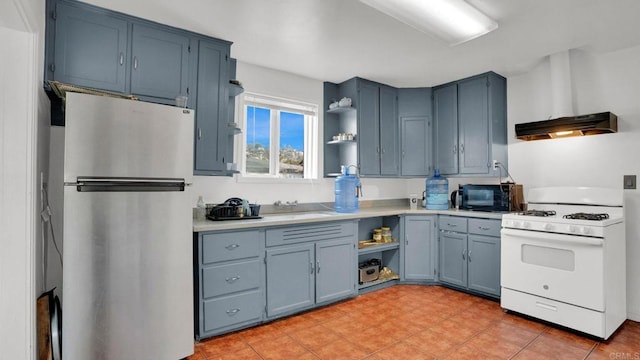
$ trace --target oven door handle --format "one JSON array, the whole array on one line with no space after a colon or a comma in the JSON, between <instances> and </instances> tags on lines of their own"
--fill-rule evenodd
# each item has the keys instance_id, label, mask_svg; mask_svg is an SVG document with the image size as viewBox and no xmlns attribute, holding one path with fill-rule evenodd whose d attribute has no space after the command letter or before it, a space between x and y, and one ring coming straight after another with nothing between
<instances>
[{"instance_id":1,"label":"oven door handle","mask_svg":"<svg viewBox=\"0 0 640 360\"><path fill-rule=\"evenodd\" d=\"M604 240L600 238L587 237L583 236L559 234L555 233L549 233L536 231L520 230L504 228L501 231L501 236L510 236L548 242L562 242L581 245L603 246Z\"/></svg>"}]
</instances>

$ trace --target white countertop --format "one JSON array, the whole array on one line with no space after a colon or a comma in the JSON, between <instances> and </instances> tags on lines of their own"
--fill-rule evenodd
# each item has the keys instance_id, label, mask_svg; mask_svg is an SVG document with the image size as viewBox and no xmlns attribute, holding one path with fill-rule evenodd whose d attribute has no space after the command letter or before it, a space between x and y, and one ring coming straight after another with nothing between
<instances>
[{"instance_id":1,"label":"white countertop","mask_svg":"<svg viewBox=\"0 0 640 360\"><path fill-rule=\"evenodd\" d=\"M374 207L362 209L355 213L339 213L331 211L294 212L290 213L274 214L264 214L262 219L234 220L217 221L193 219L193 232L228 230L262 227L297 224L347 220L385 216L406 215L444 215L459 216L501 220L503 213L482 212L450 209L451 210L427 210L423 208L412 210L405 207Z\"/></svg>"}]
</instances>

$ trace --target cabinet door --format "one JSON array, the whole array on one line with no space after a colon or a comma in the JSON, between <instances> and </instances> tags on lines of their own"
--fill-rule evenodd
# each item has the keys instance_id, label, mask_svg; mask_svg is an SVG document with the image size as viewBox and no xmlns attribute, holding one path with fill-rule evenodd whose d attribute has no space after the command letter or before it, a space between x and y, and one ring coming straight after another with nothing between
<instances>
[{"instance_id":1,"label":"cabinet door","mask_svg":"<svg viewBox=\"0 0 640 360\"><path fill-rule=\"evenodd\" d=\"M328 241L324 241L316 243L316 303L319 304L351 296L356 293L356 281L354 269L358 268L355 253L355 239L351 238Z\"/></svg>"},{"instance_id":2,"label":"cabinet door","mask_svg":"<svg viewBox=\"0 0 640 360\"><path fill-rule=\"evenodd\" d=\"M208 174L214 171L226 171L225 158L228 138L226 112L224 105L227 101L226 86L228 75L228 59L229 47L212 42L201 40L199 44L198 55L198 75L195 148L195 174Z\"/></svg>"},{"instance_id":3,"label":"cabinet door","mask_svg":"<svg viewBox=\"0 0 640 360\"><path fill-rule=\"evenodd\" d=\"M359 85L358 120L358 151L360 171L360 175L380 175L380 158L379 125L379 90L376 85L361 81Z\"/></svg>"},{"instance_id":4,"label":"cabinet door","mask_svg":"<svg viewBox=\"0 0 640 360\"><path fill-rule=\"evenodd\" d=\"M65 83L124 93L126 81L127 21L87 9L82 9L75 6L60 2L55 9L57 14L55 31L54 80Z\"/></svg>"},{"instance_id":5,"label":"cabinet door","mask_svg":"<svg viewBox=\"0 0 640 360\"><path fill-rule=\"evenodd\" d=\"M156 28L133 24L132 49L131 94L147 96L174 100L177 95L186 95L188 79L189 38L176 33Z\"/></svg>"},{"instance_id":6,"label":"cabinet door","mask_svg":"<svg viewBox=\"0 0 640 360\"><path fill-rule=\"evenodd\" d=\"M428 176L431 168L431 142L430 119L426 116L418 117L403 117L400 119L402 132L401 142L402 146L401 155L401 176Z\"/></svg>"},{"instance_id":7,"label":"cabinet door","mask_svg":"<svg viewBox=\"0 0 640 360\"><path fill-rule=\"evenodd\" d=\"M458 174L458 110L457 87L455 83L447 86L435 89L433 92L433 105L435 129L434 139L435 143L435 168L439 169L441 174Z\"/></svg>"},{"instance_id":8,"label":"cabinet door","mask_svg":"<svg viewBox=\"0 0 640 360\"><path fill-rule=\"evenodd\" d=\"M267 296L267 316L272 317L281 314L287 313L313 306L315 302L315 270L314 243L269 249L266 250Z\"/></svg>"},{"instance_id":9,"label":"cabinet door","mask_svg":"<svg viewBox=\"0 0 640 360\"><path fill-rule=\"evenodd\" d=\"M440 272L439 277L440 281L454 285L466 287L467 283L467 262L466 257L467 235L458 233L441 232L439 237L440 257Z\"/></svg>"},{"instance_id":10,"label":"cabinet door","mask_svg":"<svg viewBox=\"0 0 640 360\"><path fill-rule=\"evenodd\" d=\"M489 172L490 163L489 154L489 146L490 142L489 135L488 92L488 81L487 77L481 77L459 82L458 87L458 111L459 133L459 159L460 163L459 170L459 174L485 174Z\"/></svg>"},{"instance_id":11,"label":"cabinet door","mask_svg":"<svg viewBox=\"0 0 640 360\"><path fill-rule=\"evenodd\" d=\"M406 280L433 280L435 269L435 255L433 252L433 236L435 220L434 216L405 216L405 247L404 272Z\"/></svg>"},{"instance_id":12,"label":"cabinet door","mask_svg":"<svg viewBox=\"0 0 640 360\"><path fill-rule=\"evenodd\" d=\"M468 268L469 272L468 285L469 289L500 296L500 237L494 237L470 234L468 237L469 246L468 255Z\"/></svg>"},{"instance_id":13,"label":"cabinet door","mask_svg":"<svg viewBox=\"0 0 640 360\"><path fill-rule=\"evenodd\" d=\"M398 149L399 137L398 135L399 129L397 113L397 90L392 88L384 87L379 87L379 116L380 156L380 175L398 175L399 171L398 164Z\"/></svg>"}]
</instances>

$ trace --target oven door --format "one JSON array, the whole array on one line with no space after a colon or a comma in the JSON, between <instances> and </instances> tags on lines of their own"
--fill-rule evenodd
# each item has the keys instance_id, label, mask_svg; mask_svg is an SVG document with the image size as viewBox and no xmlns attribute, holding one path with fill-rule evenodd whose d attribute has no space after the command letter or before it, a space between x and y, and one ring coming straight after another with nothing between
<instances>
[{"instance_id":1,"label":"oven door","mask_svg":"<svg viewBox=\"0 0 640 360\"><path fill-rule=\"evenodd\" d=\"M590 237L503 228L501 232L501 283L502 287L559 301L598 311L604 311L604 295L603 280L604 276L603 261L603 239Z\"/></svg>"}]
</instances>

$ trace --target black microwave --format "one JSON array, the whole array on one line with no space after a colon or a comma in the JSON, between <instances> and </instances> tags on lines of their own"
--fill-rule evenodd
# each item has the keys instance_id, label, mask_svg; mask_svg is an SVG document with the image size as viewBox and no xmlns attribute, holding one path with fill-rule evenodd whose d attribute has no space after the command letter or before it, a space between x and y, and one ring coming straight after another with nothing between
<instances>
[{"instance_id":1,"label":"black microwave","mask_svg":"<svg viewBox=\"0 0 640 360\"><path fill-rule=\"evenodd\" d=\"M466 210L501 212L520 211L520 207L522 202L522 185L510 184L494 184L478 185L470 184L460 185L456 195L452 194L452 204L459 204L459 209Z\"/></svg>"}]
</instances>

